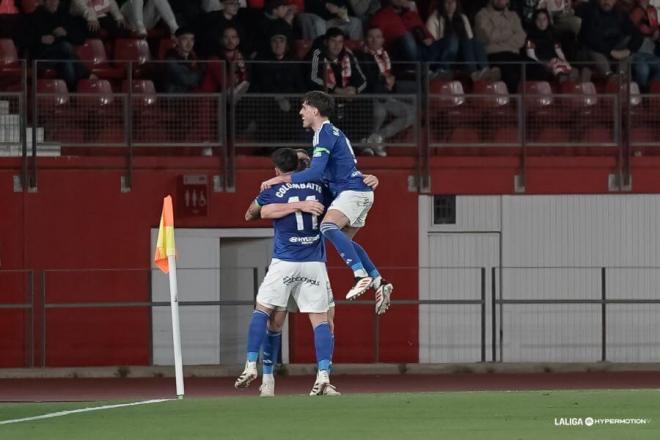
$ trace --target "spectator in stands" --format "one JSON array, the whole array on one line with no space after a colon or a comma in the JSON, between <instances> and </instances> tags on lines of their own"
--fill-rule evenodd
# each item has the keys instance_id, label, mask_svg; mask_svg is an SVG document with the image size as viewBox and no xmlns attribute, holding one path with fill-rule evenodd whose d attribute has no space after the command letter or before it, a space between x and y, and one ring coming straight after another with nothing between
<instances>
[{"instance_id":1,"label":"spectator in stands","mask_svg":"<svg viewBox=\"0 0 660 440\"><path fill-rule=\"evenodd\" d=\"M653 53L657 53L657 43L660 38L660 27L658 23L658 14L656 8L650 4L649 0L639 0L631 12L630 18L636 26L638 30L642 35L644 40L640 48L640 52Z\"/></svg>"},{"instance_id":2,"label":"spectator in stands","mask_svg":"<svg viewBox=\"0 0 660 440\"><path fill-rule=\"evenodd\" d=\"M441 41L443 49L443 59L453 62L462 61L466 63L460 66L469 72L473 81L481 79L495 81L500 80L500 71L496 68L490 69L485 51L482 44L475 39L468 18L462 11L460 0L440 0L432 2L432 12L427 21L426 25L427 29L436 41Z\"/></svg>"},{"instance_id":3,"label":"spectator in stands","mask_svg":"<svg viewBox=\"0 0 660 440\"><path fill-rule=\"evenodd\" d=\"M195 38L194 33L191 28L181 27L175 33L177 43L175 47L169 50L165 57L167 61L165 64L165 74L163 88L166 93L186 93L196 91L200 85L202 77L203 70L197 61L197 57L194 51Z\"/></svg>"},{"instance_id":4,"label":"spectator in stands","mask_svg":"<svg viewBox=\"0 0 660 440\"><path fill-rule=\"evenodd\" d=\"M371 135L364 141L368 146L362 151L367 154L371 153L380 156L386 156L384 141L403 131L414 123L416 116L416 110L414 104L392 97L375 99L373 105L373 126ZM384 47L384 39L382 31L378 28L372 27L367 30L364 48L356 54L367 80L367 86L365 93L392 95L396 92L397 84L396 77L393 72L390 57Z\"/></svg>"},{"instance_id":5,"label":"spectator in stands","mask_svg":"<svg viewBox=\"0 0 660 440\"><path fill-rule=\"evenodd\" d=\"M339 28L330 28L321 39L322 44L311 52L310 58L312 65L309 78L311 88L327 91L336 95L351 96L363 92L367 85L366 79L355 56L344 47L345 34Z\"/></svg>"},{"instance_id":6,"label":"spectator in stands","mask_svg":"<svg viewBox=\"0 0 660 440\"><path fill-rule=\"evenodd\" d=\"M228 85L233 88L234 97L247 91L250 86L247 66L243 55L240 49L240 38L237 28L230 26L224 29L221 39L220 50L216 54L219 59L226 61L229 71Z\"/></svg>"},{"instance_id":7,"label":"spectator in stands","mask_svg":"<svg viewBox=\"0 0 660 440\"><path fill-rule=\"evenodd\" d=\"M649 53L638 52L643 42L643 37L626 13L616 8L616 0L598 0L584 6L580 11L582 20L580 39L586 50L586 57L595 64L596 69L602 74L608 76L613 74L612 63L619 64L627 60L632 61L634 77L641 89L645 90L648 86L650 80L659 78L660 72L660 59ZM619 69L624 68L620 64Z\"/></svg>"},{"instance_id":8,"label":"spectator in stands","mask_svg":"<svg viewBox=\"0 0 660 440\"><path fill-rule=\"evenodd\" d=\"M522 27L519 16L514 12L509 10L507 6L509 0L490 0L489 4L478 12L475 19L475 33L478 40L484 45L491 65L499 67L503 79L511 93L517 92L521 74L521 65L511 63L519 63L529 61L520 54L526 39L526 34ZM540 76L545 76L542 68Z\"/></svg>"},{"instance_id":9,"label":"spectator in stands","mask_svg":"<svg viewBox=\"0 0 660 440\"><path fill-rule=\"evenodd\" d=\"M171 6L167 0L129 0L123 4L120 10L122 14L126 19L129 29L140 37L145 38L147 35L147 31L153 29L157 25L160 20L163 20L169 29L171 35L174 36L179 26Z\"/></svg>"},{"instance_id":10,"label":"spectator in stands","mask_svg":"<svg viewBox=\"0 0 660 440\"><path fill-rule=\"evenodd\" d=\"M382 30L385 40L385 44L393 58L398 61L424 62L441 60L443 49L440 42L434 41L433 37L427 30L424 23L416 10L414 2L407 0L390 0L389 5L385 6L373 16L370 22L370 27L377 27Z\"/></svg>"},{"instance_id":11,"label":"spectator in stands","mask_svg":"<svg viewBox=\"0 0 660 440\"><path fill-rule=\"evenodd\" d=\"M556 77L561 81L568 79L577 79L578 71L572 67L565 57L559 42L550 23L550 14L544 9L535 12L532 18L532 24L529 29L526 44L526 50L527 56L541 64L552 77Z\"/></svg>"},{"instance_id":12,"label":"spectator in stands","mask_svg":"<svg viewBox=\"0 0 660 440\"><path fill-rule=\"evenodd\" d=\"M575 13L571 0L543 0L550 15L552 26L566 56L569 61L577 59L578 43L577 38L581 24L581 20ZM575 0L574 4L578 5L587 0Z\"/></svg>"},{"instance_id":13,"label":"spectator in stands","mask_svg":"<svg viewBox=\"0 0 660 440\"><path fill-rule=\"evenodd\" d=\"M361 40L363 36L362 23L358 18L349 15L348 6L346 0L305 0L305 12L297 15L303 38L313 40L325 34L327 29L334 27L342 30L351 40Z\"/></svg>"},{"instance_id":14,"label":"spectator in stands","mask_svg":"<svg viewBox=\"0 0 660 440\"><path fill-rule=\"evenodd\" d=\"M82 16L87 22L87 26L90 33L97 35L103 30L113 37L126 36L126 31L125 29L126 25L125 20L115 0L71 0L71 14L75 16Z\"/></svg>"},{"instance_id":15,"label":"spectator in stands","mask_svg":"<svg viewBox=\"0 0 660 440\"><path fill-rule=\"evenodd\" d=\"M263 11L254 18L253 22L249 25L251 44L249 48L246 48L248 53L251 53L251 59L257 54L265 54L270 52L271 48L271 36L276 32L286 36L288 45L293 41L294 35L293 24L294 16L292 6L288 4L286 0L267 0L264 5Z\"/></svg>"},{"instance_id":16,"label":"spectator in stands","mask_svg":"<svg viewBox=\"0 0 660 440\"><path fill-rule=\"evenodd\" d=\"M533 17L536 11L542 9L547 8L545 4L546 0L510 0L509 7L510 10L516 12L520 18L524 29L529 29L533 22Z\"/></svg>"},{"instance_id":17,"label":"spectator in stands","mask_svg":"<svg viewBox=\"0 0 660 440\"><path fill-rule=\"evenodd\" d=\"M78 80L89 75L88 71L78 58L73 46L82 44L86 37L85 22L69 14L64 5L60 4L60 0L44 0L43 4L37 8L31 18L31 34L34 39L32 43L32 54L35 59L56 60L60 62L45 63L45 66L55 69L60 77L65 81L69 90L74 90Z\"/></svg>"},{"instance_id":18,"label":"spectator in stands","mask_svg":"<svg viewBox=\"0 0 660 440\"><path fill-rule=\"evenodd\" d=\"M222 0L222 9L205 13L201 16L199 28L197 34L199 42L198 47L201 56L207 58L217 54L224 30L229 27L233 27L238 33L241 40L244 40L246 35L243 27L238 17L239 4L239 0Z\"/></svg>"},{"instance_id":19,"label":"spectator in stands","mask_svg":"<svg viewBox=\"0 0 660 440\"><path fill-rule=\"evenodd\" d=\"M295 61L290 53L288 28L281 28L280 30L274 29L270 39L270 51L260 54L253 68L249 92L254 93L262 93L292 95L304 93L305 86L300 63ZM292 101L293 96L279 96L281 97L260 99L257 111L257 135L260 141L283 142L290 142L295 133L299 133L300 121L297 102Z\"/></svg>"}]
</instances>

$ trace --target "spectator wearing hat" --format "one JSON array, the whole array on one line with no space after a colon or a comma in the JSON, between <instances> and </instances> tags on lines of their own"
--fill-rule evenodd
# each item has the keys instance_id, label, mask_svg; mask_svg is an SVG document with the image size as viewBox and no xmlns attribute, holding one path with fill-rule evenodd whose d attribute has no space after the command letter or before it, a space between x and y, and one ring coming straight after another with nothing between
<instances>
[{"instance_id":1,"label":"spectator wearing hat","mask_svg":"<svg viewBox=\"0 0 660 440\"><path fill-rule=\"evenodd\" d=\"M305 86L301 69L301 63L292 56L290 52L289 36L287 31L274 29L269 41L269 49L267 53L261 53L253 66L250 88L250 93L283 94L275 98L266 98L259 100L259 107L257 111L257 135L260 140L267 141L285 142L290 139L293 133L299 133L299 123L298 108L292 100L294 96L305 92Z\"/></svg>"},{"instance_id":2,"label":"spectator wearing hat","mask_svg":"<svg viewBox=\"0 0 660 440\"><path fill-rule=\"evenodd\" d=\"M122 14L126 19L128 28L138 36L143 38L147 36L147 31L153 29L158 24L160 20L164 21L169 29L172 36L174 36L179 26L172 8L167 0L129 0L122 5L120 10Z\"/></svg>"},{"instance_id":3,"label":"spectator wearing hat","mask_svg":"<svg viewBox=\"0 0 660 440\"><path fill-rule=\"evenodd\" d=\"M200 85L203 72L203 68L199 64L196 55L194 51L195 39L194 31L188 27L179 27L175 33L176 41L176 46L168 51L165 57L166 61L163 88L166 93L186 93L196 91Z\"/></svg>"},{"instance_id":4,"label":"spectator wearing hat","mask_svg":"<svg viewBox=\"0 0 660 440\"><path fill-rule=\"evenodd\" d=\"M363 36L362 23L358 18L350 16L347 2L344 0L305 0L305 12L298 14L297 18L300 26L302 35L304 39L313 40L325 34L327 30L334 27L341 29L351 40L361 40Z\"/></svg>"}]
</instances>

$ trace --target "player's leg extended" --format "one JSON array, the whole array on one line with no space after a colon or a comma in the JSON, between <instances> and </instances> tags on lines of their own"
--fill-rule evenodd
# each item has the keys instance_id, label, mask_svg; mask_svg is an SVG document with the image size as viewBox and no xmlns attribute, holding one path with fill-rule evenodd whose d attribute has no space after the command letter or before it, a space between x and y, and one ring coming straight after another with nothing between
<instances>
[{"instance_id":1,"label":"player's leg extended","mask_svg":"<svg viewBox=\"0 0 660 440\"><path fill-rule=\"evenodd\" d=\"M247 352L245 369L235 382L235 388L246 388L258 375L256 363L257 363L259 352L266 335L267 323L273 310L257 302L256 306L251 318L248 330Z\"/></svg>"},{"instance_id":2,"label":"player's leg extended","mask_svg":"<svg viewBox=\"0 0 660 440\"><path fill-rule=\"evenodd\" d=\"M309 318L314 330L314 335L315 347L318 371L315 383L309 395L340 395L330 383L330 367L332 363L332 351L333 347L332 336L328 322L328 318L327 313L310 313Z\"/></svg>"},{"instance_id":3,"label":"player's leg extended","mask_svg":"<svg viewBox=\"0 0 660 440\"><path fill-rule=\"evenodd\" d=\"M354 241L352 242L358 256L362 262L364 267L368 274L373 280L371 287L376 290L375 299L376 299L375 310L378 315L384 314L389 308L391 301L391 294L394 288L393 284L382 278L378 270L367 254L363 247L353 240L357 233L361 228L348 226L344 228L344 233Z\"/></svg>"},{"instance_id":4,"label":"player's leg extended","mask_svg":"<svg viewBox=\"0 0 660 440\"><path fill-rule=\"evenodd\" d=\"M373 280L368 274L363 265L350 238L341 230L348 225L350 221L347 216L340 211L331 207L322 221L320 229L325 238L332 242L340 256L351 269L356 279L355 284L347 296L347 300L355 298L368 290Z\"/></svg>"},{"instance_id":5,"label":"player's leg extended","mask_svg":"<svg viewBox=\"0 0 660 440\"><path fill-rule=\"evenodd\" d=\"M277 363L282 338L281 334L283 325L287 315L287 311L275 310L271 315L268 324L266 336L263 343L263 371L262 384L259 389L261 397L271 397L275 395L275 383L273 370Z\"/></svg>"}]
</instances>

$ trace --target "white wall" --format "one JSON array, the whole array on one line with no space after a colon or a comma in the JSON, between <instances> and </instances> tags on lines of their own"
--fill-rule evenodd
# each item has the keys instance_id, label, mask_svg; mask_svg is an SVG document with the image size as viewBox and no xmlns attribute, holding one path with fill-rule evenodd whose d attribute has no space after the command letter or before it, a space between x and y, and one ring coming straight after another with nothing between
<instances>
[{"instance_id":1,"label":"white wall","mask_svg":"<svg viewBox=\"0 0 660 440\"><path fill-rule=\"evenodd\" d=\"M432 225L432 197L420 195L420 299L438 298L448 294L467 298L473 290L474 278L463 274L463 280L455 274L449 276L446 269L425 269L426 266L473 266L503 267L503 276L496 279L497 295L505 300L600 299L602 294L601 267L607 267L606 278L607 297L611 299L660 299L660 269L624 268L619 267L660 266L660 234L657 227L660 216L660 195L589 195L517 196L457 196L456 225ZM497 358L506 361L597 361L601 359L601 304L506 304L497 318L502 333L501 354ZM660 361L660 305L610 305L607 314L607 359L613 361ZM452 313L440 310L443 306L420 306L420 362L462 362L474 357L475 313L453 305ZM487 294L490 300L490 276ZM488 342L491 334L488 320ZM501 233L501 241L493 241Z\"/></svg>"}]
</instances>

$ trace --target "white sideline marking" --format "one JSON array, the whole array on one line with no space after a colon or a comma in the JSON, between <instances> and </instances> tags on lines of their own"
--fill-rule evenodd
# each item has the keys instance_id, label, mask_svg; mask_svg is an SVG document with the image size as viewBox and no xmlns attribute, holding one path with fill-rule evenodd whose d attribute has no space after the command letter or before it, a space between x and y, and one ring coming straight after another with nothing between
<instances>
[{"instance_id":1,"label":"white sideline marking","mask_svg":"<svg viewBox=\"0 0 660 440\"><path fill-rule=\"evenodd\" d=\"M152 400L141 401L123 404L108 405L96 407L91 407L52 413L31 417L16 419L0 421L0 425L10 424L31 421L51 418L60 417L72 414L94 411L101 410L149 404L153 403L157 403L174 400L175 399L154 399Z\"/></svg>"}]
</instances>

